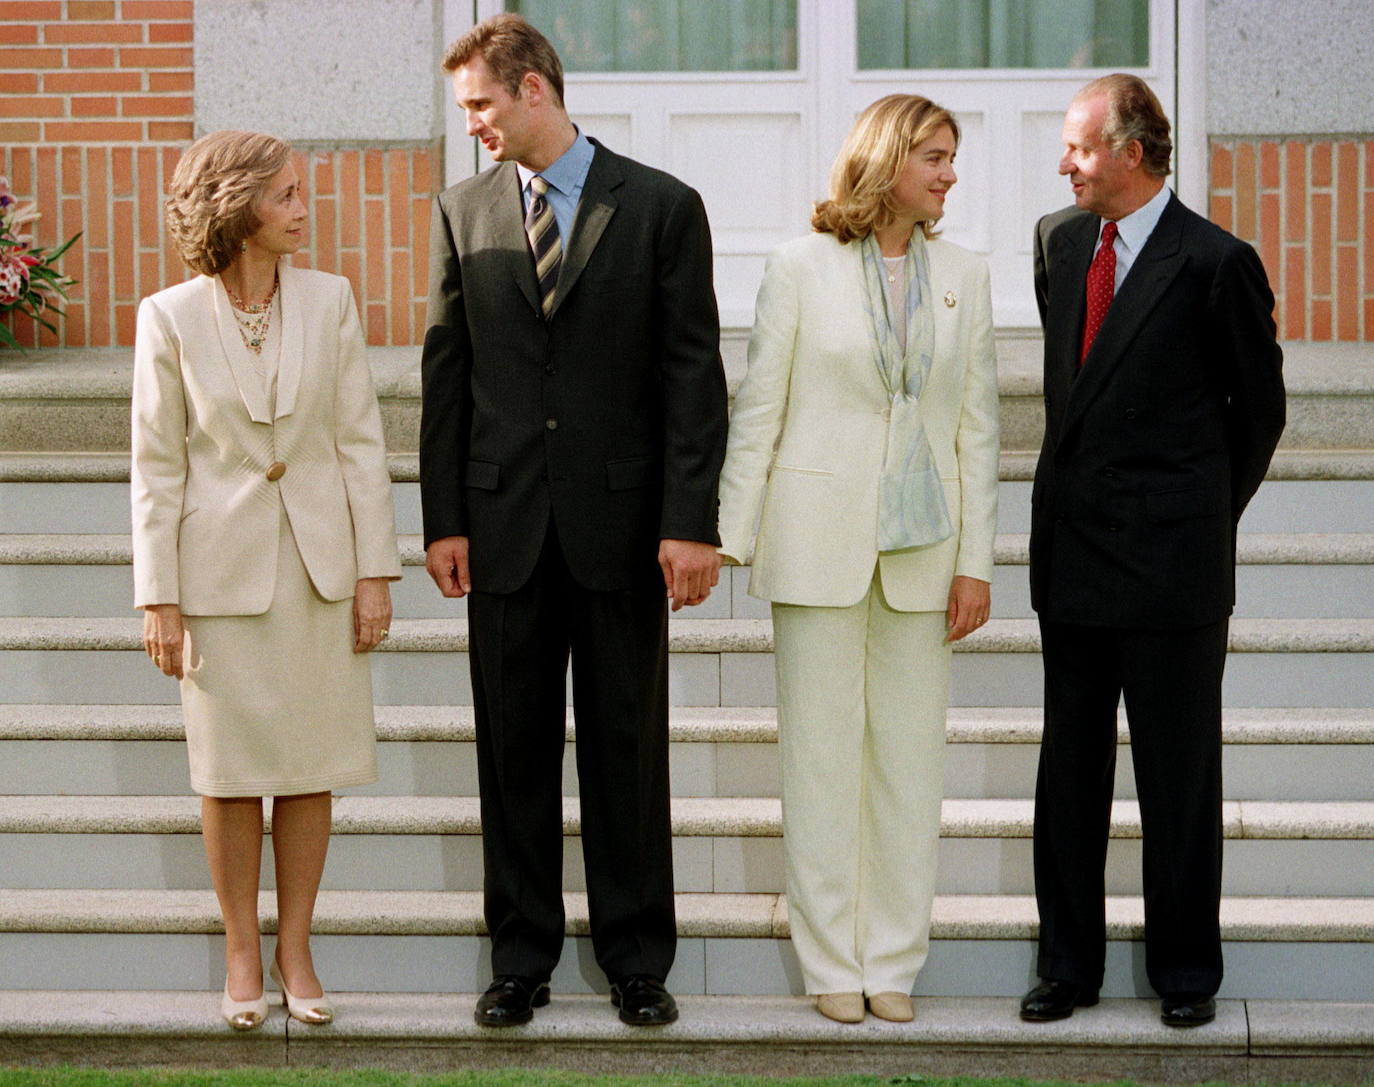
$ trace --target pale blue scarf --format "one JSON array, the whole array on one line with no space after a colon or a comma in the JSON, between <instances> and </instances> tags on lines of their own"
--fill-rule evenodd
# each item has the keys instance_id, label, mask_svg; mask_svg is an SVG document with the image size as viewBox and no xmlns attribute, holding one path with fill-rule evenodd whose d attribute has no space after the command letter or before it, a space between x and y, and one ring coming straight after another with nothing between
<instances>
[{"instance_id":1,"label":"pale blue scarf","mask_svg":"<svg viewBox=\"0 0 1374 1087\"><path fill-rule=\"evenodd\" d=\"M903 353L889 316L882 255L873 233L861 242L865 289L865 307L871 326L877 368L888 395L890 411L885 459L879 489L878 550L887 551L926 546L954 535L945 498L918 407L919 397L933 363L934 329L929 267L924 234L918 225L912 234L905 258L907 350Z\"/></svg>"}]
</instances>

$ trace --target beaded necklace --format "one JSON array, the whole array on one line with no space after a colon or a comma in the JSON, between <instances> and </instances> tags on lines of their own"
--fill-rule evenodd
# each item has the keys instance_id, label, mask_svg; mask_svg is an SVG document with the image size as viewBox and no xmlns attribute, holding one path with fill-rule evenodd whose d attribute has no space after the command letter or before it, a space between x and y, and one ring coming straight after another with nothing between
<instances>
[{"instance_id":1,"label":"beaded necklace","mask_svg":"<svg viewBox=\"0 0 1374 1087\"><path fill-rule=\"evenodd\" d=\"M248 303L238 297L226 282L225 287L230 299L241 337L245 347L257 355L261 354L269 329L273 301L279 287L279 276L274 276L272 290L267 299L259 303Z\"/></svg>"}]
</instances>

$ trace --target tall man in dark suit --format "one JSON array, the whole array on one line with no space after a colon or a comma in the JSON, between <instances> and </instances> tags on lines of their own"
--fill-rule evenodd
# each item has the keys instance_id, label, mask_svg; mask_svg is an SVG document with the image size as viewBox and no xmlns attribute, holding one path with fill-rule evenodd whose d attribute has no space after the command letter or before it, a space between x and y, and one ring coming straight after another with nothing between
<instances>
[{"instance_id":1,"label":"tall man in dark suit","mask_svg":"<svg viewBox=\"0 0 1374 1087\"><path fill-rule=\"evenodd\" d=\"M1164 184L1171 152L1170 125L1152 91L1135 76L1111 75L1090 83L1075 97L1066 115L1059 172L1071 181L1076 206L1041 219L1035 235L1035 284L1044 332L1046 433L1034 480L1030 567L1032 602L1039 615L1045 675L1045 724L1036 794L1034 865L1040 918L1039 983L1021 1002L1024 1020L1056 1020L1097 1002L1105 956L1104 869L1112 796L1117 704L1124 695L1143 827L1147 972L1168 1025L1191 1026L1212 1020L1222 973L1219 909L1221 881L1221 688L1234 586L1235 526L1263 478L1285 422L1284 395L1270 289L1254 249L1184 207Z\"/></svg>"},{"instance_id":2,"label":"tall man in dark suit","mask_svg":"<svg viewBox=\"0 0 1374 1087\"><path fill-rule=\"evenodd\" d=\"M570 121L563 104L562 68L553 47L520 16L497 15L451 45L443 62L468 125L498 165L441 193L434 213L429 313L422 367L421 485L428 570L446 597L467 596L485 865L485 914L492 942L493 982L476 1004L476 1021L488 1027L525 1023L548 998L548 979L563 946L561 769L566 671L571 658L583 843L593 946L623 1020L636 1026L672 1022L678 1011L664 984L675 950L668 773L667 608L700 603L717 581L717 482L728 423L708 224L699 195L682 183L588 140Z\"/></svg>"}]
</instances>

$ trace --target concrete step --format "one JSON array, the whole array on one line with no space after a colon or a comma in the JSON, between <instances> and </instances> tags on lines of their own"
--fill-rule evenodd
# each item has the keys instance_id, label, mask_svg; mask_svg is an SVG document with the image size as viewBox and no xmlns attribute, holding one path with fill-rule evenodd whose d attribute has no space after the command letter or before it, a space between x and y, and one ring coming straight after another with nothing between
<instances>
[{"instance_id":1,"label":"concrete step","mask_svg":"<svg viewBox=\"0 0 1374 1087\"><path fill-rule=\"evenodd\" d=\"M0 954L10 989L182 989L214 991L221 983L222 925L212 891L14 890L0 898ZM477 892L322 891L315 915L313 946L318 969L336 991L479 992L488 978L488 950ZM1227 998L1366 1000L1374 958L1374 898L1223 898L1221 918L1227 973L1220 995ZM679 948L669 984L679 994L800 995L800 977L790 942L785 899L777 894L677 894ZM1033 974L1036 909L1033 896L937 896L933 915L931 955L917 983L918 996L1010 996L1022 993ZM1114 896L1107 898L1108 960L1103 996L1147 995L1140 963L1143 910L1139 898ZM568 941L552 982L559 993L589 991L604 984L590 957L585 895L567 893ZM273 896L265 892L259 901L264 933L276 930Z\"/></svg>"},{"instance_id":2,"label":"concrete step","mask_svg":"<svg viewBox=\"0 0 1374 1087\"><path fill-rule=\"evenodd\" d=\"M0 448L15 450L128 450L133 351L128 348L65 349L33 352L8 362L0 376ZM1284 371L1288 397L1288 423L1283 436L1284 448L1374 447L1374 354L1365 343L1285 343ZM1043 428L1042 385L1042 345L1039 335L1005 329L997 335L1003 447L1009 449L1038 449ZM417 449L420 385L418 348L369 348L368 352L389 449L412 451ZM722 337L722 352L732 395L745 373L745 334L738 330Z\"/></svg>"},{"instance_id":3,"label":"concrete step","mask_svg":"<svg viewBox=\"0 0 1374 1087\"><path fill-rule=\"evenodd\" d=\"M199 838L201 805L196 797L38 797L0 797L0 868L9 886L29 888L194 889L210 887ZM351 797L335 800L333 841L324 886L332 890L478 891L483 886L479 812L476 797ZM1363 895L1371 891L1367 860L1374 851L1374 802L1227 802L1223 806L1226 852L1225 893L1237 895ZM675 888L687 892L780 893L785 889L781 810L776 798L678 798L673 801ZM1032 800L945 800L937 889L942 894L1033 894L1031 858ZM1117 800L1113 810L1107 888L1113 894L1141 894L1140 814L1135 801ZM579 807L574 798L564 804L565 888L583 890ZM263 862L264 886L272 886L270 855Z\"/></svg>"},{"instance_id":4,"label":"concrete step","mask_svg":"<svg viewBox=\"0 0 1374 1087\"><path fill-rule=\"evenodd\" d=\"M0 619L0 699L17 703L174 703L177 686L152 668L142 656L139 619L19 617ZM1374 707L1374 619L1267 619L1233 620L1224 691L1226 705ZM682 706L761 706L775 704L771 625L767 620L686 619L670 622L670 702ZM380 704L470 704L466 622L458 619L397 620L373 667L375 701ZM1037 626L1032 620L996 619L955 646L951 705L1026 706L1040 701L1042 685Z\"/></svg>"},{"instance_id":5,"label":"concrete step","mask_svg":"<svg viewBox=\"0 0 1374 1087\"><path fill-rule=\"evenodd\" d=\"M1161 1025L1156 1000L1111 998L1058 1024L1020 1023L1015 998L918 998L915 1022L895 1025L871 1017L859 1025L832 1024L803 997L679 996L681 1019L671 1026L646 1032L620 1025L603 994L555 994L529 1025L502 1032L476 1027L471 1019L476 995L334 992L336 1020L325 1029L300 1026L275 1007L261 1030L235 1037L222 1025L216 993L125 991L0 991L0 1063L18 1065L63 1063L120 1066L228 1067L246 1063L275 1067L426 1069L537 1067L601 1074L753 1074L765 1076L852 1075L911 1078L992 1077L1109 1081L1127 1078L1148 1082L1320 1082L1367 1083L1374 1065L1374 1005L1222 999L1215 1022L1202 1031L1178 1031Z\"/></svg>"},{"instance_id":6,"label":"concrete step","mask_svg":"<svg viewBox=\"0 0 1374 1087\"><path fill-rule=\"evenodd\" d=\"M0 789L9 794L182 795L189 789L180 708L172 705L0 705ZM1374 710L1323 709L1229 709L1223 719L1225 796L1232 799L1351 801L1367 799L1374 774ZM772 707L675 707L670 717L672 794L687 797L775 797L780 794L775 711ZM477 795L472 708L404 705L377 708L379 781L351 795L468 796ZM1030 798L1033 794L1042 717L1040 709L977 707L950 710L944 794L956 798ZM1122 714L1115 795L1135 796L1126 725ZM564 752L564 794L577 795L575 758ZM571 719L566 737L575 739Z\"/></svg>"},{"instance_id":7,"label":"concrete step","mask_svg":"<svg viewBox=\"0 0 1374 1087\"><path fill-rule=\"evenodd\" d=\"M0 452L0 533L129 533L130 527L127 454ZM1280 451L1270 467L1268 483L1260 489L1240 525L1248 533L1374 533L1374 449ZM1003 453L999 497L999 526L1003 532L1024 533L1030 529L1030 486L1036 459L1035 453ZM418 491L418 458L412 454L394 454L389 457L399 531L412 534L422 532Z\"/></svg>"},{"instance_id":8,"label":"concrete step","mask_svg":"<svg viewBox=\"0 0 1374 1087\"><path fill-rule=\"evenodd\" d=\"M1241 617L1336 618L1374 617L1374 533L1303 534L1243 534L1238 540L1237 615ZM133 597L130 537L116 534L0 534L0 614L75 617L98 617L129 613ZM447 600L439 595L424 570L421 537L407 534L400 540L405 577L391 587L395 614L408 618L447 618L465 615L465 600ZM1027 573L1028 535L1005 534L998 537L993 589L994 616L1001 618L1032 618ZM721 570L721 583L706 602L692 611L693 618L769 618L769 605L748 595L749 568L734 567Z\"/></svg>"}]
</instances>

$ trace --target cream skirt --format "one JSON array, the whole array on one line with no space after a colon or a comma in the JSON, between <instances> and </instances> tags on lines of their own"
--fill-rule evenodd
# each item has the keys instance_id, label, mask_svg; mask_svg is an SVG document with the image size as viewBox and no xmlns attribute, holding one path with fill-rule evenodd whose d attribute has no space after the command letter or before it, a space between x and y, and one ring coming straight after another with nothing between
<instances>
[{"instance_id":1,"label":"cream skirt","mask_svg":"<svg viewBox=\"0 0 1374 1087\"><path fill-rule=\"evenodd\" d=\"M322 599L311 584L283 509L280 518L277 573L273 600L266 614L251 616L186 616L186 668L181 690L192 787L198 794L217 797L299 795L370 783L377 779L373 708L369 654L353 654L353 598L332 602Z\"/></svg>"}]
</instances>

